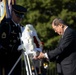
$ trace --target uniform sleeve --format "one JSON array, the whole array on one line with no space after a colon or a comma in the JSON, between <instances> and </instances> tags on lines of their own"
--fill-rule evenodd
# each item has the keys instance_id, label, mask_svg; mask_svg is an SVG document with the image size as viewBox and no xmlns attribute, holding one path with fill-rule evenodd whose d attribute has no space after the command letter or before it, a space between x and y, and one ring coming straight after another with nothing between
<instances>
[{"instance_id":1,"label":"uniform sleeve","mask_svg":"<svg viewBox=\"0 0 76 75\"><path fill-rule=\"evenodd\" d=\"M4 49L4 46L8 45L9 39L9 32L10 34L9 29L9 24L5 22L6 23L0 24L0 47L2 48L3 47ZM6 45L6 43L7 43L7 44Z\"/></svg>"}]
</instances>

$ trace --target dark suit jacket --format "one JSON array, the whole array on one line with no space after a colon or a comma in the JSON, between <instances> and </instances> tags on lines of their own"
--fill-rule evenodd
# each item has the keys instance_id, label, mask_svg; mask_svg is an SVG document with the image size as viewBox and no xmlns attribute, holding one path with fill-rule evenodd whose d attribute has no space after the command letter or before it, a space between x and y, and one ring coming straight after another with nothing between
<instances>
[{"instance_id":1,"label":"dark suit jacket","mask_svg":"<svg viewBox=\"0 0 76 75\"><path fill-rule=\"evenodd\" d=\"M57 69L58 73L62 73L62 75L76 75L76 32L70 28L68 27L65 31L63 37L64 38L61 38L58 44L57 48L56 48L53 50L49 52L48 51L48 56L50 60L50 61L54 58L56 58L57 65Z\"/></svg>"}]
</instances>

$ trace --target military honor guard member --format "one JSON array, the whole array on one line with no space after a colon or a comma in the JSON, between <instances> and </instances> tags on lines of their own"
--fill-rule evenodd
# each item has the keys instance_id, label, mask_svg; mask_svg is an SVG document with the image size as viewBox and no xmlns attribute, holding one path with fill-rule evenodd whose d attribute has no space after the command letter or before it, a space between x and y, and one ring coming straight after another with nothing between
<instances>
[{"instance_id":1,"label":"military honor guard member","mask_svg":"<svg viewBox=\"0 0 76 75\"><path fill-rule=\"evenodd\" d=\"M24 13L28 12L27 11L27 9L19 5L12 5L12 9L11 16L12 16L10 20L9 18L9 21L6 20L5 22L0 24L0 75L4 75L2 73L2 68L4 68L4 71L5 75L8 75L9 72L17 60L21 54L22 53L20 49L19 48L20 44L21 46L21 40L20 39L22 32L21 33L20 23L22 20L23 17L24 19ZM19 62L13 71L11 75L21 75L21 62Z\"/></svg>"}]
</instances>

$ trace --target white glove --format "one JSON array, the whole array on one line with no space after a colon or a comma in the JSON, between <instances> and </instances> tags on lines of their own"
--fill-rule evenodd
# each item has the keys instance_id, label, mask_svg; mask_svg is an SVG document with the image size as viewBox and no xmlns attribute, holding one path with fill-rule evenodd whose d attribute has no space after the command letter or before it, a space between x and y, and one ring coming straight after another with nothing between
<instances>
[{"instance_id":1,"label":"white glove","mask_svg":"<svg viewBox=\"0 0 76 75\"><path fill-rule=\"evenodd\" d=\"M22 44L20 45L19 45L17 50L19 51L23 49L24 49L24 45Z\"/></svg>"}]
</instances>

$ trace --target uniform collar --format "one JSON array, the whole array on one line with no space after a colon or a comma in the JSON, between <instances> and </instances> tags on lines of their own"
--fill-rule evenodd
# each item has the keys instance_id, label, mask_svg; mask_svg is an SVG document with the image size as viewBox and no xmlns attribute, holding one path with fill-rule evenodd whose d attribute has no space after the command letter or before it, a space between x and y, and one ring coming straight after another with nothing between
<instances>
[{"instance_id":1,"label":"uniform collar","mask_svg":"<svg viewBox=\"0 0 76 75\"><path fill-rule=\"evenodd\" d=\"M12 18L13 23L17 26L20 24L15 23L13 19Z\"/></svg>"}]
</instances>

